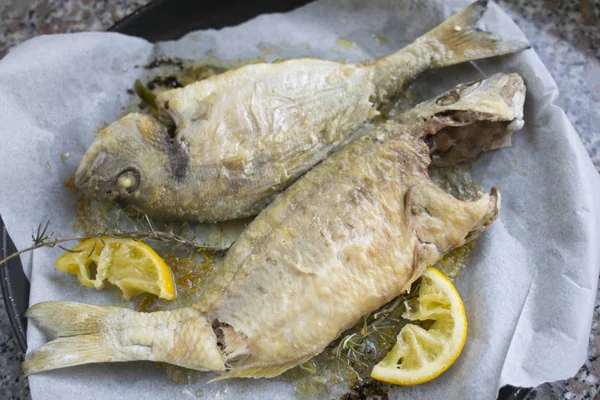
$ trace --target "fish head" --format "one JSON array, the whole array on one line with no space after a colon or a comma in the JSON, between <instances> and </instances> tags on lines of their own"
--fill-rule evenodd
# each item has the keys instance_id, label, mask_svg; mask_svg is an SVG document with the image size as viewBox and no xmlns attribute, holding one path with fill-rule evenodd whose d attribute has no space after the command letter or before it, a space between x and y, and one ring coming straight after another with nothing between
<instances>
[{"instance_id":1,"label":"fish head","mask_svg":"<svg viewBox=\"0 0 600 400\"><path fill-rule=\"evenodd\" d=\"M420 104L400 117L400 120L406 123L418 123L421 128L418 131L429 145L432 157L432 164L436 166L446 166L475 159L482 152L510 146L512 133L524 127L523 112L526 90L523 79L516 73L504 74L500 73L487 78L461 84L429 101Z\"/></svg>"},{"instance_id":2,"label":"fish head","mask_svg":"<svg viewBox=\"0 0 600 400\"><path fill-rule=\"evenodd\" d=\"M114 201L128 205L133 205L156 197L155 191L162 189L168 184L169 154L171 143L168 130L153 117L136 113L132 113L118 120L100 132L83 157L75 176L75 184L78 190L87 196L96 200L105 202Z\"/></svg>"}]
</instances>

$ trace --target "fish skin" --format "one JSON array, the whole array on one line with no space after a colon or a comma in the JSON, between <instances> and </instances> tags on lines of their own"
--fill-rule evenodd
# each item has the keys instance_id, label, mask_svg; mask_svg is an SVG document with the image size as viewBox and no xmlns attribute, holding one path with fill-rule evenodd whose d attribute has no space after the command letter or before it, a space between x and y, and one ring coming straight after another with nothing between
<instances>
[{"instance_id":1,"label":"fish skin","mask_svg":"<svg viewBox=\"0 0 600 400\"><path fill-rule=\"evenodd\" d=\"M208 282L201 298L193 307L155 313L137 313L131 310L64 302L46 302L35 305L26 313L28 317L62 337L46 344L29 355L23 365L26 375L83 363L141 360L160 361L195 369L217 371L220 379L236 377L272 377L317 355L332 341L366 315L405 291L424 271L451 250L474 239L496 219L500 205L500 192L495 188L472 203L460 201L439 189L429 179L427 171L430 162L429 149L414 126L390 121L341 149L309 172L274 200L248 227L230 249L212 280Z\"/></svg>"},{"instance_id":2,"label":"fish skin","mask_svg":"<svg viewBox=\"0 0 600 400\"><path fill-rule=\"evenodd\" d=\"M75 184L80 191L99 200L115 200L158 219L215 222L255 215L272 201L273 197L333 152L354 139L356 128L378 115L380 108L391 101L413 80L424 71L475 59L510 53L527 48L527 44L498 40L474 27L487 3L479 1L453 16L400 51L368 65L345 64L315 59L299 59L270 64L253 64L212 77L187 86L162 93L156 99L159 108L173 118L178 128L174 137L152 117L139 114L125 116L101 132L84 156L76 175Z\"/></svg>"}]
</instances>

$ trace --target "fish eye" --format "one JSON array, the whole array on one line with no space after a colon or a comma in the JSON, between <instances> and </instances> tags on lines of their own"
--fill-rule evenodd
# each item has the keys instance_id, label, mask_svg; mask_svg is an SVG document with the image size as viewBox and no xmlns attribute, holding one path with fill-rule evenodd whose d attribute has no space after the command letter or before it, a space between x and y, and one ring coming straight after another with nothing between
<instances>
[{"instance_id":1,"label":"fish eye","mask_svg":"<svg viewBox=\"0 0 600 400\"><path fill-rule=\"evenodd\" d=\"M116 180L116 185L120 192L125 194L129 194L136 190L139 185L140 179L140 175L138 171L132 168L130 168L121 172L118 176Z\"/></svg>"}]
</instances>

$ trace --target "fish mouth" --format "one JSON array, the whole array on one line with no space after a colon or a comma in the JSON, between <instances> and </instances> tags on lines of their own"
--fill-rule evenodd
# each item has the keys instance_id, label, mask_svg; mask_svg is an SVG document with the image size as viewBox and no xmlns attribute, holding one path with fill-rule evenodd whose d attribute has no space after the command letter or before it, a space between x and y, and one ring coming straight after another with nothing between
<instances>
[{"instance_id":1,"label":"fish mouth","mask_svg":"<svg viewBox=\"0 0 600 400\"><path fill-rule=\"evenodd\" d=\"M76 173L75 178L75 182L76 186L80 186L84 184L90 180L93 176L94 172L105 162L107 156L107 152L102 150L93 155L85 154Z\"/></svg>"},{"instance_id":2,"label":"fish mouth","mask_svg":"<svg viewBox=\"0 0 600 400\"><path fill-rule=\"evenodd\" d=\"M101 189L108 182L108 178L101 173L99 171L102 166L106 164L108 157L108 153L103 150L93 154L86 154L82 160L78 169L75 175L75 185L79 191L91 196L98 197L111 197ZM102 196L106 194L107 196Z\"/></svg>"},{"instance_id":3,"label":"fish mouth","mask_svg":"<svg viewBox=\"0 0 600 400\"><path fill-rule=\"evenodd\" d=\"M431 165L437 167L445 167L474 160L483 152L494 150L511 145L511 134L523 127L523 120L516 118L512 120L497 121L482 119L475 119L462 124L455 124L449 123L444 127L433 134L425 137L425 142L429 147L432 160Z\"/></svg>"}]
</instances>

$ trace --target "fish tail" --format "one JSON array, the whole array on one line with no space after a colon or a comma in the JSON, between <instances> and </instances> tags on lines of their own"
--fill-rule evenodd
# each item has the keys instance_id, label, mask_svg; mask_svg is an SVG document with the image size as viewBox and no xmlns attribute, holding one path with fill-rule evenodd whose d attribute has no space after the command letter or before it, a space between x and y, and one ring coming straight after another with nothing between
<instances>
[{"instance_id":1,"label":"fish tail","mask_svg":"<svg viewBox=\"0 0 600 400\"><path fill-rule=\"evenodd\" d=\"M23 364L23 371L27 375L52 369L90 363L120 361L108 342L103 339L101 332L103 319L112 314L120 312L122 309L114 307L106 307L66 302L44 302L35 305L29 309L25 315L36 322L41 328L59 337L48 343L27 357Z\"/></svg>"},{"instance_id":2,"label":"fish tail","mask_svg":"<svg viewBox=\"0 0 600 400\"><path fill-rule=\"evenodd\" d=\"M200 370L224 371L225 366L224 357L210 323L197 311L191 308L151 313L139 313L125 308L97 306L79 303L50 301L34 305L27 311L26 316L34 321L37 325L58 337L27 356L22 366L25 375L66 367L90 363L121 362L139 360L160 361Z\"/></svg>"},{"instance_id":3,"label":"fish tail","mask_svg":"<svg viewBox=\"0 0 600 400\"><path fill-rule=\"evenodd\" d=\"M408 211L413 207L417 210L423 209L423 213L414 214L413 221L415 231L420 244L425 244L422 254L427 255L427 247L433 244L436 251L434 258L460 247L476 238L483 232L495 221L499 214L501 203L501 197L500 192L496 187L492 187L490 194L482 194L478 199L471 201L462 201L445 192L435 185L426 184L412 187L407 193L406 203ZM431 223L435 224L436 230L443 233L433 233ZM429 262L422 265L431 265Z\"/></svg>"},{"instance_id":4,"label":"fish tail","mask_svg":"<svg viewBox=\"0 0 600 400\"><path fill-rule=\"evenodd\" d=\"M517 52L530 48L529 44L524 42L511 40L501 40L489 32L480 29L475 25L487 8L488 0L480 0L452 16L421 38L426 39L436 39L443 47L443 52L437 57L432 57L432 68L438 68L453 65L464 62Z\"/></svg>"},{"instance_id":5,"label":"fish tail","mask_svg":"<svg viewBox=\"0 0 600 400\"><path fill-rule=\"evenodd\" d=\"M82 336L58 338L48 343L37 350L23 362L22 367L23 371L26 376L37 373L54 369L67 367L84 364L93 363L113 362L118 361L109 349L103 347L100 335L96 334L90 334Z\"/></svg>"},{"instance_id":6,"label":"fish tail","mask_svg":"<svg viewBox=\"0 0 600 400\"><path fill-rule=\"evenodd\" d=\"M452 16L401 50L387 57L382 58L373 64L374 70L373 79L377 92L378 103L388 102L419 75L427 70L449 66L470 61L517 52L530 48L528 43L510 40L501 40L490 33L477 28L476 24L487 8L488 0L479 0Z\"/></svg>"},{"instance_id":7,"label":"fish tail","mask_svg":"<svg viewBox=\"0 0 600 400\"><path fill-rule=\"evenodd\" d=\"M36 304L26 311L25 316L35 321L39 327L48 331L60 337L65 337L89 334L95 334L100 332L102 319L109 315L120 312L125 309L117 307L98 306L71 302L48 301Z\"/></svg>"}]
</instances>

